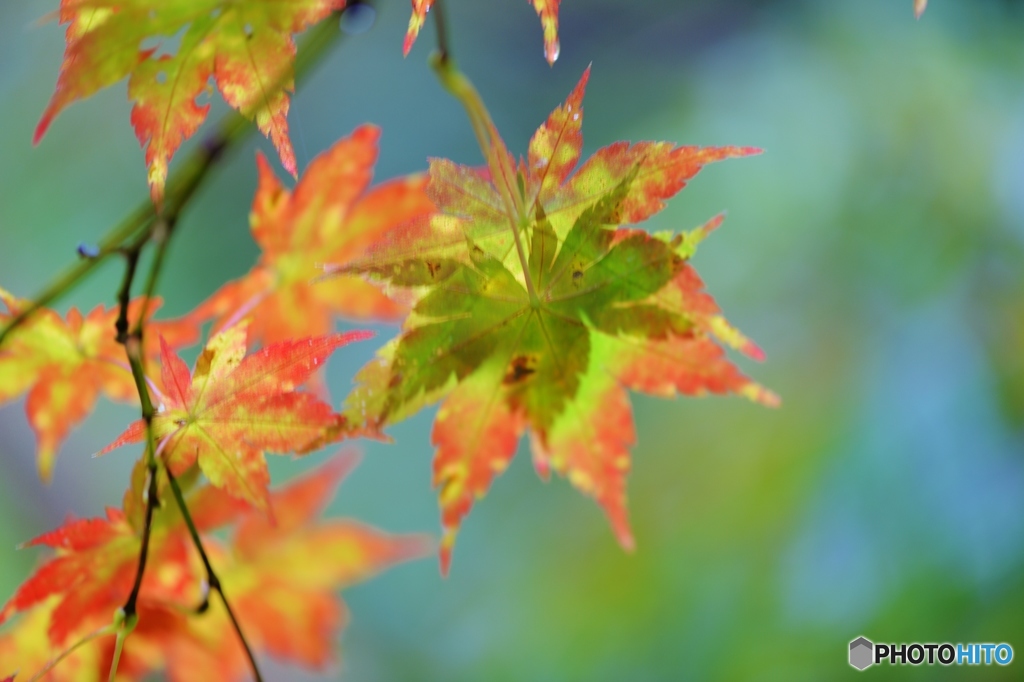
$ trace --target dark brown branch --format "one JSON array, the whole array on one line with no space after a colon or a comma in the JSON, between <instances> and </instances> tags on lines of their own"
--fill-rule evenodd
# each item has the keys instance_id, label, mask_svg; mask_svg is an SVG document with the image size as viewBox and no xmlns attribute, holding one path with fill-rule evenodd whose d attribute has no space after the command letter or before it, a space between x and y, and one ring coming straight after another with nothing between
<instances>
[{"instance_id":1,"label":"dark brown branch","mask_svg":"<svg viewBox=\"0 0 1024 682\"><path fill-rule=\"evenodd\" d=\"M141 253L149 239L149 233L144 233L123 251L126 262L125 274L118 292L119 313L115 324L118 342L124 345L142 407L141 411L146 427L146 443L145 458L149 478L146 509L137 570L132 589L122 609L126 621L137 616L137 602L143 579L147 562L153 515L157 504L158 491L157 480L157 466L155 456L152 422L155 411L147 386L142 356L142 327L144 316L137 321L135 330L129 335L129 311L132 287L137 271L137 266Z\"/></svg>"},{"instance_id":2,"label":"dark brown branch","mask_svg":"<svg viewBox=\"0 0 1024 682\"><path fill-rule=\"evenodd\" d=\"M199 533L191 516L179 484L169 469L165 469L172 492L191 536L194 546L199 554L207 574L207 582L210 589L218 594L250 662L256 682L263 682L252 650L243 632L240 624L227 598L220 580L211 563ZM199 612L205 612L208 607L208 596L200 607Z\"/></svg>"},{"instance_id":3,"label":"dark brown branch","mask_svg":"<svg viewBox=\"0 0 1024 682\"><path fill-rule=\"evenodd\" d=\"M151 535L153 515L158 504L157 467L148 465L149 484L145 518L137 571L131 592L122 609L126 622L137 615L137 601L141 588L148 557L149 543Z\"/></svg>"},{"instance_id":4,"label":"dark brown branch","mask_svg":"<svg viewBox=\"0 0 1024 682\"><path fill-rule=\"evenodd\" d=\"M447 63L450 57L450 46L448 36L446 17L444 13L443 0L436 0L430 9L435 19L438 58L441 63Z\"/></svg>"}]
</instances>

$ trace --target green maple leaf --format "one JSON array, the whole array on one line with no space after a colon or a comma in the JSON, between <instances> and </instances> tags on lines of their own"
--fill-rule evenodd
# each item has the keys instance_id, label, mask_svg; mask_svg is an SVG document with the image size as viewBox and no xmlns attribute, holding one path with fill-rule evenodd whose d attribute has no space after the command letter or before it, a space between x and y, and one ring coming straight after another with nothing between
<instances>
[{"instance_id":1,"label":"green maple leaf","mask_svg":"<svg viewBox=\"0 0 1024 682\"><path fill-rule=\"evenodd\" d=\"M612 144L579 167L583 93L589 71L574 92L533 137L527 161L515 164L488 120L484 121L489 170L483 171L435 160L431 163L429 192L440 212L429 224L414 225L376 246L366 261L344 268L414 293L417 301L401 332L357 377L358 386L345 402L348 419L381 429L444 397L433 431L435 483L439 486L443 521L442 568L446 571L456 531L475 499L484 495L495 476L506 468L524 431L529 430L535 464L544 477L552 468L600 503L623 547L634 546L626 511L626 480L635 434L627 389L662 395L734 392L773 406L776 396L744 376L726 357L716 339L760 359L760 350L727 323L689 263L697 244L721 219L685 235L652 234L622 225L642 222L661 208L706 162L758 152L749 148L676 147L666 143Z\"/></svg>"}]
</instances>

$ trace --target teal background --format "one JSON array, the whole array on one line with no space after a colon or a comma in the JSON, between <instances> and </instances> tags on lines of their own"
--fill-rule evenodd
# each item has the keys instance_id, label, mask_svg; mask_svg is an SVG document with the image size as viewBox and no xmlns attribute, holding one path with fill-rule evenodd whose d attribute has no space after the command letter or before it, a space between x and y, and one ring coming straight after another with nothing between
<instances>
[{"instance_id":1,"label":"teal background","mask_svg":"<svg viewBox=\"0 0 1024 682\"><path fill-rule=\"evenodd\" d=\"M354 680L822 680L862 674L865 678L1021 679L1024 653L1024 78L1024 3L992 0L935 0L920 23L913 20L910 1L564 0L561 59L547 67L537 18L523 0L447 0L454 54L479 88L511 150L525 151L528 138L592 62L584 130L587 154L618 139L761 146L766 155L708 166L648 227L685 230L728 208L728 221L702 247L694 263L728 316L768 352L767 364L738 363L784 398L782 409L768 410L738 399L634 400L639 437L629 489L638 552L622 553L597 507L562 481L538 482L524 451L464 524L449 579L441 579L433 558L400 567L345 593L353 618L342 639L342 663L324 678ZM56 8L53 0L0 3L0 285L27 297L147 196L142 153L130 129L124 83L68 109L36 149L31 134L55 83L63 46L63 29L34 22ZM409 3L381 1L373 30L347 38L300 88L290 118L300 166L363 121L383 126L379 179L424 169L430 155L476 165L481 157L461 109L439 87L425 62L434 38L429 24L408 60L400 55ZM40 557L14 545L62 522L66 515L91 516L120 500L134 453L89 458L135 417L135 409L105 403L65 444L51 487L36 480L32 439L20 401L0 409L0 595L10 595ZM184 313L257 258L246 220L255 182L254 150L271 146L253 136L215 172L185 215L161 287L169 314ZM330 510L394 531L439 531L428 441L432 410L394 428L395 445L359 444L367 456ZM1008 641L1019 656L1009 668L874 668L859 674L846 664L847 643L860 634L876 641ZM59 306L111 304L121 269L111 263ZM328 371L338 401L377 341L339 353ZM273 460L274 480L286 480L327 455ZM268 677L279 680L316 680L279 666Z\"/></svg>"}]
</instances>

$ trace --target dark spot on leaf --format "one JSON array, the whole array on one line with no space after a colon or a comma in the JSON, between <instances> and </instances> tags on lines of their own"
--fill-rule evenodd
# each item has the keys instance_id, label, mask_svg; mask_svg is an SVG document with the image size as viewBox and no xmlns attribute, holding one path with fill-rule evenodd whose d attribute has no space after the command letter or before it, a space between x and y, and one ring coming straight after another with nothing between
<instances>
[{"instance_id":1,"label":"dark spot on leaf","mask_svg":"<svg viewBox=\"0 0 1024 682\"><path fill-rule=\"evenodd\" d=\"M520 383L536 372L537 357L528 355L517 355L512 360L503 380L504 385L511 385Z\"/></svg>"}]
</instances>

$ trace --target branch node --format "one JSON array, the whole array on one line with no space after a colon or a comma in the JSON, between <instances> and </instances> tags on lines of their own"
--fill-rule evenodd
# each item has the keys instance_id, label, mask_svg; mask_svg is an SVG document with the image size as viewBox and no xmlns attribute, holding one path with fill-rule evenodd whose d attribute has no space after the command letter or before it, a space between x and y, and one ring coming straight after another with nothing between
<instances>
[{"instance_id":1,"label":"branch node","mask_svg":"<svg viewBox=\"0 0 1024 682\"><path fill-rule=\"evenodd\" d=\"M100 248L96 245L82 242L77 246L76 251L77 255L82 259L91 260L99 258L101 254Z\"/></svg>"}]
</instances>

